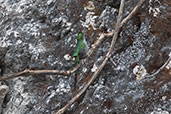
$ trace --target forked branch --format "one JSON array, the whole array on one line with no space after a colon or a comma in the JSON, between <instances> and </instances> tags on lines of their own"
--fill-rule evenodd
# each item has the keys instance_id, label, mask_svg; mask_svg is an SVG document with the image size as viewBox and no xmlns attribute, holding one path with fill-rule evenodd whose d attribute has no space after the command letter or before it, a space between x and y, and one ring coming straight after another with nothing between
<instances>
[{"instance_id":1,"label":"forked branch","mask_svg":"<svg viewBox=\"0 0 171 114\"><path fill-rule=\"evenodd\" d=\"M144 2L146 0L140 0L140 1L137 5L127 17L121 22L123 12L124 4L125 0L121 0L120 9L119 8L119 13L117 21L115 33L112 39L112 42L110 47L108 53L107 53L105 58L101 65L100 65L96 71L93 75L92 77L82 90L80 90L80 92L75 96L62 108L58 110L55 114L63 114L68 108L70 106L84 93L93 82L96 78L107 62L110 57L115 43L119 32L121 27L131 18L140 7Z\"/></svg>"},{"instance_id":2,"label":"forked branch","mask_svg":"<svg viewBox=\"0 0 171 114\"><path fill-rule=\"evenodd\" d=\"M122 16L121 15L123 11L124 2L124 0L121 0L121 2L120 9L123 9L122 10L122 11L120 10L119 9L119 15L117 21L116 28L114 36L112 40L112 43L110 47L109 51L106 56L102 64L101 64L93 75L92 77L83 89L75 96L67 103L69 104L67 104L62 108L55 113L56 114L63 114L68 108L70 106L84 93L96 78L105 65L108 60L109 56L110 58L109 54L112 52L113 42L115 42L118 32L120 27L119 28L120 21Z\"/></svg>"}]
</instances>

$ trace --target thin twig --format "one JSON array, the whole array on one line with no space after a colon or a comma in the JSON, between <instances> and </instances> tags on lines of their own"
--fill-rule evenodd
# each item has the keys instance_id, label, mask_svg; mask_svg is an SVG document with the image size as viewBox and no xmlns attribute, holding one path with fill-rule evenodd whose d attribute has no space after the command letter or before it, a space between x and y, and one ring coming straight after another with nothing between
<instances>
[{"instance_id":1,"label":"thin twig","mask_svg":"<svg viewBox=\"0 0 171 114\"><path fill-rule=\"evenodd\" d=\"M167 64L171 61L171 57L169 57L165 63L156 71L152 74L149 74L144 77L151 77L156 75L165 67L166 67Z\"/></svg>"},{"instance_id":2,"label":"thin twig","mask_svg":"<svg viewBox=\"0 0 171 114\"><path fill-rule=\"evenodd\" d=\"M110 60L111 62L114 66L115 68L117 65L110 56Z\"/></svg>"},{"instance_id":3,"label":"thin twig","mask_svg":"<svg viewBox=\"0 0 171 114\"><path fill-rule=\"evenodd\" d=\"M21 76L22 76L36 75L37 73L37 75L40 74L38 75L43 74L55 74L64 75L68 75L74 72L76 70L74 69L70 71L56 70L29 70L27 69L21 72L15 73L11 75L1 77L0 80L1 81L7 80Z\"/></svg>"},{"instance_id":4,"label":"thin twig","mask_svg":"<svg viewBox=\"0 0 171 114\"><path fill-rule=\"evenodd\" d=\"M63 114L69 106L70 106L84 93L95 79L103 68L111 55L112 50L114 46L112 45L114 45L117 38L117 33L118 35L119 30L135 13L131 13L134 12L136 12L143 3L145 0L141 0L138 4L133 10L130 14L132 15L128 15L129 17L130 18L125 18L122 22L122 24L121 24L119 22L122 16L123 15L120 15L117 21L117 23L115 33L113 37L111 46L108 53L107 54L103 62L99 67L90 80L82 90L74 97L67 103L69 104L67 104L62 108L55 113L56 114ZM120 10L123 10L124 0L121 1L121 2L119 14L122 14L122 11ZM118 27L119 24L121 25Z\"/></svg>"},{"instance_id":5,"label":"thin twig","mask_svg":"<svg viewBox=\"0 0 171 114\"><path fill-rule=\"evenodd\" d=\"M125 19L123 19L120 25L121 28L124 24L125 25L126 22L127 24L128 20L130 20L133 16L134 15L135 15L138 10L142 5L145 1L146 0L140 0L138 3L131 12Z\"/></svg>"},{"instance_id":6,"label":"thin twig","mask_svg":"<svg viewBox=\"0 0 171 114\"><path fill-rule=\"evenodd\" d=\"M126 0L121 0L120 10L119 11L119 15L117 21L115 33L113 37L111 45L109 50L103 62L99 67L96 72L95 72L90 80L82 90L74 97L68 102L69 103L65 105L65 106L55 113L56 114L63 114L69 106L70 106L84 93L96 78L105 65L108 60L110 56L116 40L120 29L120 23L122 16L123 12L124 2Z\"/></svg>"}]
</instances>

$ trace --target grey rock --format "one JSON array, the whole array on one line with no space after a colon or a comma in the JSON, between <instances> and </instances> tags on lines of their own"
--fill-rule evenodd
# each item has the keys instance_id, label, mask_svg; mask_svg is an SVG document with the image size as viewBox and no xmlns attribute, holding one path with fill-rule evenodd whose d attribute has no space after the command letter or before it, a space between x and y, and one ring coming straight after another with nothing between
<instances>
[{"instance_id":1,"label":"grey rock","mask_svg":"<svg viewBox=\"0 0 171 114\"><path fill-rule=\"evenodd\" d=\"M85 10L86 0L14 0L1 0L0 3L0 31L0 75L2 76L22 71L26 69L61 69L66 70L70 69L74 66L74 62L71 60L66 61L64 57L66 55L73 55L76 45L76 40L78 32L83 31L86 37L87 42L90 47L98 37L99 33L103 32L107 32L115 28L116 19L118 14L119 0L95 0L93 1L95 9L91 11ZM155 77L148 78L143 80L139 83L136 82L132 70L136 64L143 64L149 73L153 72L163 64L167 58L171 50L170 46L171 44L169 27L170 23L167 8L167 2L163 1L160 3L155 3L161 1L151 0L146 2L134 17L121 29L114 49L112 53L112 58L117 65L115 67L109 60L95 81L87 91L80 101L72 107L68 109L67 114L73 113L76 114L90 114L94 113L99 114L106 113L113 114L117 113L122 114L136 114L151 113L155 106L167 111L171 111L170 98L169 100L171 82L167 81L169 80L168 72L163 71ZM64 106L73 96L72 90L74 81L72 74L70 77L57 75L45 75L40 75L15 78L4 82L10 89L10 90L3 105L3 114L52 114L57 110ZM81 88L85 85L92 74L91 70L95 65L96 69L100 65L109 49L111 38L106 38L104 42L98 48L88 62L84 65L84 69L80 69L79 83ZM140 0L127 0L125 9L124 16L128 15L135 5ZM152 14L156 12L149 13L147 6L151 8L155 11L156 8L160 9L161 14L154 18ZM87 25L83 27L84 21ZM92 14L88 16L87 14Z\"/></svg>"},{"instance_id":2,"label":"grey rock","mask_svg":"<svg viewBox=\"0 0 171 114\"><path fill-rule=\"evenodd\" d=\"M0 85L0 114L2 113L3 108L2 107L4 99L9 91L9 87L5 85Z\"/></svg>"}]
</instances>

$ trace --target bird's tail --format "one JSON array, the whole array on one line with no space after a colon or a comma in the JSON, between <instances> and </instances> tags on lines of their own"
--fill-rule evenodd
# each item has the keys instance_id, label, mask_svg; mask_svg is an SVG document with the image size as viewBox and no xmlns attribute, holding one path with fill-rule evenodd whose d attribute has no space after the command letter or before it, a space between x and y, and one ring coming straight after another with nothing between
<instances>
[{"instance_id":1,"label":"bird's tail","mask_svg":"<svg viewBox=\"0 0 171 114\"><path fill-rule=\"evenodd\" d=\"M74 79L74 91L76 91L77 85L77 79L78 71L76 71Z\"/></svg>"},{"instance_id":2,"label":"bird's tail","mask_svg":"<svg viewBox=\"0 0 171 114\"><path fill-rule=\"evenodd\" d=\"M74 91L76 91L77 85L77 81L78 73L78 69L75 73L74 82ZM79 61L79 57L77 55L75 58L75 64L78 65Z\"/></svg>"}]
</instances>

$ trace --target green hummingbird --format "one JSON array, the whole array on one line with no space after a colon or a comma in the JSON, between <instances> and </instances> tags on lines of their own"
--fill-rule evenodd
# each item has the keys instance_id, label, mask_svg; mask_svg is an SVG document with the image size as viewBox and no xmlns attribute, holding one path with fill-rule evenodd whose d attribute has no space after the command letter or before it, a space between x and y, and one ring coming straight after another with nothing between
<instances>
[{"instance_id":1,"label":"green hummingbird","mask_svg":"<svg viewBox=\"0 0 171 114\"><path fill-rule=\"evenodd\" d=\"M78 65L79 61L85 57L86 57L89 47L88 47L85 37L81 31L80 33L78 33L77 41L77 45L74 53L73 56L75 59L75 65ZM76 90L77 79L78 73L78 69L75 74L74 81L74 90Z\"/></svg>"}]
</instances>

